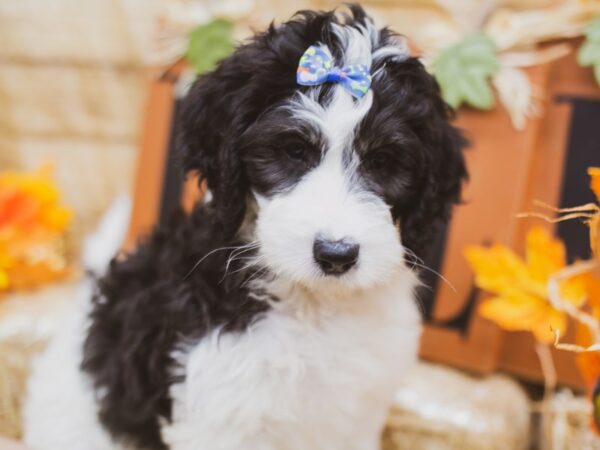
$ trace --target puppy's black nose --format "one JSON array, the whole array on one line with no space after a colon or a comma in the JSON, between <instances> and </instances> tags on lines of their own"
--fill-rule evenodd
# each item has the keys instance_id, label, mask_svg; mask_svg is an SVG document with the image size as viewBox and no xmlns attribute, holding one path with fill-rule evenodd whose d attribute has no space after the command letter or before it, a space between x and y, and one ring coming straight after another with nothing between
<instances>
[{"instance_id":1,"label":"puppy's black nose","mask_svg":"<svg viewBox=\"0 0 600 450\"><path fill-rule=\"evenodd\" d=\"M359 245L351 240L346 238L338 240L330 240L320 237L316 237L313 247L313 254L315 260L324 272L329 275L340 275L348 271L351 267L355 265L358 259L359 249Z\"/></svg>"}]
</instances>

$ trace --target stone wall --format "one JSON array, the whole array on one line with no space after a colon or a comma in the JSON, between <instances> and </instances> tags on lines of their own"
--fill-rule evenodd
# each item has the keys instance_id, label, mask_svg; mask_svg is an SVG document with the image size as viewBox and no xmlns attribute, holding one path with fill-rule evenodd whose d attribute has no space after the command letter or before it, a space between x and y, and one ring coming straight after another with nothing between
<instances>
[{"instance_id":1,"label":"stone wall","mask_svg":"<svg viewBox=\"0 0 600 450\"><path fill-rule=\"evenodd\" d=\"M57 179L65 194L66 200L77 212L76 232L89 228L114 195L130 188L141 114L144 102L157 2L153 0L21 0L0 2L0 169L12 168L31 169L47 161L53 162Z\"/></svg>"},{"instance_id":2,"label":"stone wall","mask_svg":"<svg viewBox=\"0 0 600 450\"><path fill-rule=\"evenodd\" d=\"M54 162L57 180L65 192L66 200L77 211L76 236L89 229L116 194L131 189L148 80L156 74L156 68L175 59L185 47L186 32L198 23L209 19L211 14L225 14L237 22L236 38L242 39L250 34L252 29L262 29L272 20L282 21L301 8L331 9L342 2L335 0L161 0L10 0L0 2L0 169L13 168L31 169L47 161ZM482 15L492 6L516 2L468 0L371 0L362 2L381 24L389 25L411 37L427 31L432 18L445 20L448 14L440 5L445 5L462 18L461 10ZM554 0L519 0L518 4L537 5Z\"/></svg>"}]
</instances>

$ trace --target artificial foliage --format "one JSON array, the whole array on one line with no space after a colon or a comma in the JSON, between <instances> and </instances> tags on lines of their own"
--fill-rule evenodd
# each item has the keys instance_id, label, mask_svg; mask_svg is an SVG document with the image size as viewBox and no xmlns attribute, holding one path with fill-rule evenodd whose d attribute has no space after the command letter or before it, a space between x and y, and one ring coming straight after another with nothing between
<instances>
[{"instance_id":1,"label":"artificial foliage","mask_svg":"<svg viewBox=\"0 0 600 450\"><path fill-rule=\"evenodd\" d=\"M65 238L72 219L72 211L62 204L60 192L53 180L51 167L47 166L33 172L8 171L0 173L0 292L10 290L34 287L66 276L68 269L66 261Z\"/></svg>"},{"instance_id":2,"label":"artificial foliage","mask_svg":"<svg viewBox=\"0 0 600 450\"><path fill-rule=\"evenodd\" d=\"M494 93L490 81L491 77L497 72L500 66L498 58L496 45L489 37L482 33L478 33L468 36L460 42L447 48L440 53L434 61L432 67L433 72L441 88L445 101L455 109L464 103L479 109L488 110L494 106Z\"/></svg>"},{"instance_id":3,"label":"artificial foliage","mask_svg":"<svg viewBox=\"0 0 600 450\"><path fill-rule=\"evenodd\" d=\"M230 54L234 49L232 36L233 28L232 23L224 19L215 19L210 22L196 27L189 33L187 49L185 55L186 59L197 74L201 74L211 70L215 67L218 62Z\"/></svg>"},{"instance_id":4,"label":"artificial foliage","mask_svg":"<svg viewBox=\"0 0 600 450\"><path fill-rule=\"evenodd\" d=\"M583 66L591 66L593 69L596 81L600 84L600 17L598 17L587 26L585 32L585 40L578 53L578 62Z\"/></svg>"},{"instance_id":5,"label":"artificial foliage","mask_svg":"<svg viewBox=\"0 0 600 450\"><path fill-rule=\"evenodd\" d=\"M598 260L600 260L600 207L592 205L590 205L591 217L588 218L588 224L590 228L590 242L592 251ZM591 188L595 194L599 205L600 205L600 168L590 168L588 172L591 178Z\"/></svg>"},{"instance_id":6,"label":"artificial foliage","mask_svg":"<svg viewBox=\"0 0 600 450\"><path fill-rule=\"evenodd\" d=\"M475 273L477 287L494 294L492 298L486 300L480 305L479 313L508 331L522 330L531 331L538 341L545 343L555 342L560 348L576 351L593 351L600 348L600 314L600 251L598 239L600 232L600 168L589 168L590 187L597 197L597 202L565 209L554 209L545 205L559 214L558 218L551 218L539 213L528 213L523 216L539 217L551 222L579 219L589 226L590 245L593 255L591 261L577 261L567 266L564 244L542 228L534 227L528 232L525 259L521 259L513 250L501 244L489 246L471 246L466 248L465 255ZM558 340L566 328L568 315L591 328L594 346L585 348L568 344L559 344Z\"/></svg>"},{"instance_id":7,"label":"artificial foliage","mask_svg":"<svg viewBox=\"0 0 600 450\"><path fill-rule=\"evenodd\" d=\"M530 331L538 342L538 353L542 367L554 366L547 344L551 343L558 349L577 353L577 366L588 388L592 411L590 421L595 431L600 432L600 205L600 168L589 168L590 186L596 197L596 202L560 209L541 204L546 209L557 213L557 217L550 217L543 213L526 213L521 216L538 217L554 223L569 220L582 220L589 228L590 247L593 253L590 259L566 264L564 244L538 226L528 232L525 260L521 260L510 248L497 244L487 247L470 247L466 249L466 256L476 274L476 285L493 294L491 298L484 300L479 308L479 313L508 331L521 330ZM560 341L569 320L578 325L578 337L575 343L564 343ZM545 371L544 375L546 379L547 399L552 396L555 385Z\"/></svg>"},{"instance_id":8,"label":"artificial foliage","mask_svg":"<svg viewBox=\"0 0 600 450\"><path fill-rule=\"evenodd\" d=\"M466 249L466 256L476 275L476 286L495 295L483 301L479 308L480 315L493 321L506 330L515 331L530 331L538 341L550 344L554 339L551 329L565 330L567 326L567 315L553 306L549 300L548 283L550 277L566 267L566 254L564 244L550 235L546 230L540 227L535 227L530 230L527 236L525 259L520 258L512 249L500 244L495 244L489 247L479 246L471 246ZM577 307L582 305L586 297L584 280L580 277L575 277L562 282L560 288L562 298Z\"/></svg>"}]
</instances>

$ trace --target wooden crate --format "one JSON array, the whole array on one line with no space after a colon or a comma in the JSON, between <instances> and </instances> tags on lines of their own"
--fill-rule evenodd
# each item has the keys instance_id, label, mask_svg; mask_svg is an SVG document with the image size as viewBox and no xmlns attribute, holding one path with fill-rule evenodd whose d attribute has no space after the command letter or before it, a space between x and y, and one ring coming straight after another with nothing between
<instances>
[{"instance_id":1,"label":"wooden crate","mask_svg":"<svg viewBox=\"0 0 600 450\"><path fill-rule=\"evenodd\" d=\"M503 370L532 381L541 381L541 371L531 335L524 332L510 333L504 332L475 313L478 302L488 294L478 292L473 283L473 277L463 256L465 245L497 241L523 252L526 232L532 225L551 226L537 219L516 219L516 213L533 210L533 200L540 200L548 204L566 207L593 201L588 185L586 166L600 164L600 128L589 126L589 122L600 122L600 91L590 70L578 67L574 54L548 65L530 69L532 81L546 92L543 116L529 122L526 129L520 132L513 129L505 112L499 108L487 113L461 110L457 123L470 134L473 144L468 156L471 178L465 197L467 204L458 208L448 231L443 259L437 267L456 288L456 293L446 284L438 284L422 343L421 357L482 373ZM553 351L560 383L581 388L582 381L574 363L573 353ZM569 258L585 257L585 230L581 224L574 223L559 226L558 233L570 249L578 248ZM573 338L573 326L566 339Z\"/></svg>"},{"instance_id":2,"label":"wooden crate","mask_svg":"<svg viewBox=\"0 0 600 450\"><path fill-rule=\"evenodd\" d=\"M541 117L531 120L524 131L515 131L505 111L500 107L488 112L460 109L457 120L458 126L464 129L472 143L467 158L471 179L464 193L465 204L457 207L452 222L440 233L435 254L426 264L442 274L448 283L428 272L424 274L426 283L433 288L433 294L424 289L420 295L426 319L421 349L422 358L452 365L477 373L486 373L503 370L532 381L541 381L541 372L531 337L526 333L506 333L476 314L477 303L486 295L475 288L472 273L463 255L465 246L495 241L522 250L527 229L533 224L532 219L516 219L518 213L532 210L534 198L553 205L570 206L588 201L587 176L581 165L600 165L600 151L588 151L589 142L600 142L600 127L588 127L586 133L593 133L584 143L570 132L580 128L579 121L600 120L600 90L594 81L590 70L578 67L573 55L551 64L530 69L532 80L546 91L545 114ZM154 83L150 92L144 136L142 142L135 193L134 214L128 240L130 244L155 223L165 219L173 208L182 202L188 209L200 195L193 179L182 185L178 181L179 174L169 156L174 148L173 134L176 127L177 103L174 99L174 84L182 65L177 65ZM559 381L570 386L583 386L575 367L572 354L555 352ZM559 233L571 247L581 233L568 227L559 229ZM570 188L577 177L583 181L574 190ZM536 220L537 225L550 226Z\"/></svg>"}]
</instances>

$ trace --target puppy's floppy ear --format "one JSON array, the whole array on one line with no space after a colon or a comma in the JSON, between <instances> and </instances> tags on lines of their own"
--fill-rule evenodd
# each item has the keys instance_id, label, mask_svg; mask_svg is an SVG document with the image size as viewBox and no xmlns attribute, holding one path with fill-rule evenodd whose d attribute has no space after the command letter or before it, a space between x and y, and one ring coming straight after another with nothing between
<instances>
[{"instance_id":1,"label":"puppy's floppy ear","mask_svg":"<svg viewBox=\"0 0 600 450\"><path fill-rule=\"evenodd\" d=\"M239 228L244 218L247 190L241 158L237 150L238 139L248 125L250 104L250 89L245 89L251 76L248 72L248 65L245 61L245 53L238 51L220 64L216 70L198 78L183 102L181 124L180 145L184 170L188 172L193 170L199 172L201 179L206 180L213 197L211 206L214 210L214 225L228 237L232 236Z\"/></svg>"},{"instance_id":2,"label":"puppy's floppy ear","mask_svg":"<svg viewBox=\"0 0 600 450\"><path fill-rule=\"evenodd\" d=\"M468 146L468 142L459 129L448 123L454 112L440 100L441 115L439 120L433 122L435 129L431 132L437 135L437 148L429 162L429 169L423 180L416 208L409 212L402 220L402 238L405 245L422 257L426 257L430 246L440 225L449 220L453 206L461 201L461 193L463 182L469 179L464 157L464 149Z\"/></svg>"},{"instance_id":3,"label":"puppy's floppy ear","mask_svg":"<svg viewBox=\"0 0 600 450\"><path fill-rule=\"evenodd\" d=\"M229 238L239 229L245 214L246 198L249 190L241 157L238 151L238 141L244 132L266 108L288 97L299 88L296 83L296 71L299 59L308 46L318 41L329 45L330 33L325 33L335 19L334 12L322 13L302 11L289 21L279 26L271 25L266 32L258 34L220 63L216 70L198 78L183 103L180 142L185 171L197 170L212 192L215 226Z\"/></svg>"}]
</instances>

